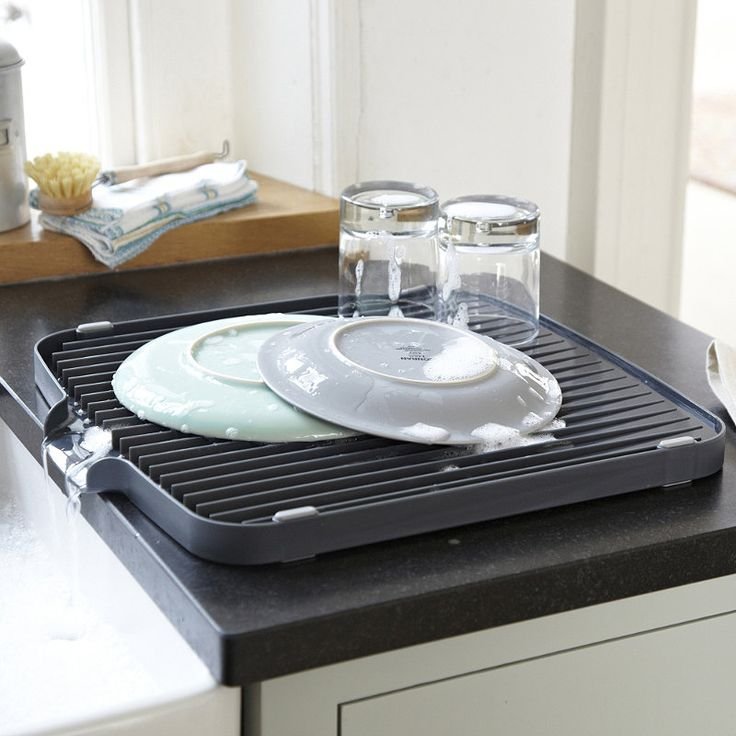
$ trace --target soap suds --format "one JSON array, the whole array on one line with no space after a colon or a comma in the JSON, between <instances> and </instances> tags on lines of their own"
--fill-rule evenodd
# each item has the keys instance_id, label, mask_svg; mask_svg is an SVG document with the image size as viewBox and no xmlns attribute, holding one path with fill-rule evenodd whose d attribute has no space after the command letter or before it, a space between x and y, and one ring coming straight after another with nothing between
<instances>
[{"instance_id":1,"label":"soap suds","mask_svg":"<svg viewBox=\"0 0 736 736\"><path fill-rule=\"evenodd\" d=\"M504 449L527 446L557 439L552 432L566 427L564 420L560 419L554 419L538 431L526 434L507 426L494 423L488 423L473 430L470 434L481 441L475 446L477 452L481 453Z\"/></svg>"},{"instance_id":2,"label":"soap suds","mask_svg":"<svg viewBox=\"0 0 736 736\"><path fill-rule=\"evenodd\" d=\"M555 431L566 427L566 423L564 419L556 418L542 428L542 431L546 432Z\"/></svg>"},{"instance_id":3,"label":"soap suds","mask_svg":"<svg viewBox=\"0 0 736 736\"><path fill-rule=\"evenodd\" d=\"M152 675L137 662L117 630L101 621L87 603L82 602L71 611L69 605L70 583L57 569L50 555L13 500L0 494L0 628L3 632L0 642L0 707L3 733L30 732L81 715L85 710L91 713L125 707L125 703L143 699L157 687Z\"/></svg>"},{"instance_id":4,"label":"soap suds","mask_svg":"<svg viewBox=\"0 0 736 736\"><path fill-rule=\"evenodd\" d=\"M479 439L482 452L487 452L495 450L521 446L528 444L527 437L523 435L517 430L511 427L494 423L488 423L474 429L470 435Z\"/></svg>"},{"instance_id":5,"label":"soap suds","mask_svg":"<svg viewBox=\"0 0 736 736\"><path fill-rule=\"evenodd\" d=\"M440 443L446 440L451 435L446 429L419 422L407 427L402 427L401 432L407 437L414 441L430 443Z\"/></svg>"},{"instance_id":6,"label":"soap suds","mask_svg":"<svg viewBox=\"0 0 736 736\"><path fill-rule=\"evenodd\" d=\"M495 367L497 360L497 355L495 351L477 338L469 336L455 339L445 345L439 353L424 364L423 372L427 379L438 382L455 381L471 379L486 374Z\"/></svg>"}]
</instances>

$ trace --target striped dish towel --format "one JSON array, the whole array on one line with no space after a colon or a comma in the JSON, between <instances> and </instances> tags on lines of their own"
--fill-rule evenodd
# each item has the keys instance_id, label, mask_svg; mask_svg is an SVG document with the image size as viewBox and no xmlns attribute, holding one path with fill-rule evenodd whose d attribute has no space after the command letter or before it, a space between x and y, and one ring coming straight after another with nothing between
<instances>
[{"instance_id":1,"label":"striped dish towel","mask_svg":"<svg viewBox=\"0 0 736 736\"><path fill-rule=\"evenodd\" d=\"M225 211L247 205L255 201L258 187L256 182L248 177L246 161L218 162L203 165L189 171L136 180L111 186L100 184L93 188L93 206L84 212L71 216L58 216L41 213L39 221L44 228L72 236L87 246L97 260L109 267L114 268L142 253L163 233L175 227L213 216ZM37 208L38 189L30 193L30 205Z\"/></svg>"}]
</instances>

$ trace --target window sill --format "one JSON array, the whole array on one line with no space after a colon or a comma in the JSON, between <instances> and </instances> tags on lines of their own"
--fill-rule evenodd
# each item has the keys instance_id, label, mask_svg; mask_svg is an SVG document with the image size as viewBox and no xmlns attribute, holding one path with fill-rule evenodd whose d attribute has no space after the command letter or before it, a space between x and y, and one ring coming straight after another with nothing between
<instances>
[{"instance_id":1,"label":"window sill","mask_svg":"<svg viewBox=\"0 0 736 736\"><path fill-rule=\"evenodd\" d=\"M157 239L146 251L121 266L117 270L131 270L239 256L248 254L282 251L337 242L339 223L337 200L258 174L253 172L252 177L259 183L258 200L255 204L170 230ZM20 228L0 234L0 284L70 277L109 272L108 268L95 260L86 247L71 237L44 230L38 223L35 212L30 223Z\"/></svg>"}]
</instances>

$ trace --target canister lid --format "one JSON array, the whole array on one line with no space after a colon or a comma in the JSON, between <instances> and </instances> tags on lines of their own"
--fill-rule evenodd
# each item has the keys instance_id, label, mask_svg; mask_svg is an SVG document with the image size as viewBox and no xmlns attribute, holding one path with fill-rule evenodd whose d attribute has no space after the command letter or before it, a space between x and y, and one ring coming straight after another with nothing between
<instances>
[{"instance_id":1,"label":"canister lid","mask_svg":"<svg viewBox=\"0 0 736 736\"><path fill-rule=\"evenodd\" d=\"M443 202L440 208L439 226L441 235L448 236L460 242L484 244L493 242L497 239L512 236L523 238L536 235L539 229L539 207L531 201L503 195L468 195Z\"/></svg>"},{"instance_id":2,"label":"canister lid","mask_svg":"<svg viewBox=\"0 0 736 736\"><path fill-rule=\"evenodd\" d=\"M22 66L23 60L14 46L0 37L0 71L4 71L9 68Z\"/></svg>"}]
</instances>

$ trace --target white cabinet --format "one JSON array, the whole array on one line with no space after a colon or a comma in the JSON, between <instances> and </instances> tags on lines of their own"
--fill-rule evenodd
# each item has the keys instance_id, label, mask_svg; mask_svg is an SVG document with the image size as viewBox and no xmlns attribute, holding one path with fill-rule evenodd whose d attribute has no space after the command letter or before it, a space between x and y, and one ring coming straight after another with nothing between
<instances>
[{"instance_id":1,"label":"white cabinet","mask_svg":"<svg viewBox=\"0 0 736 736\"><path fill-rule=\"evenodd\" d=\"M246 702L247 736L395 736L415 733L424 736L503 736L601 734L733 735L736 727L736 698L732 697L736 662L736 575L395 651L268 681L248 689Z\"/></svg>"},{"instance_id":2,"label":"white cabinet","mask_svg":"<svg viewBox=\"0 0 736 736\"><path fill-rule=\"evenodd\" d=\"M733 676L736 665L736 613L710 620L705 620L532 659L342 704L339 711L342 736L402 736L413 733L431 736L454 734L481 736L517 734L547 736L645 734L691 735L696 734L733 734L736 721L736 700L733 696Z\"/></svg>"}]
</instances>

